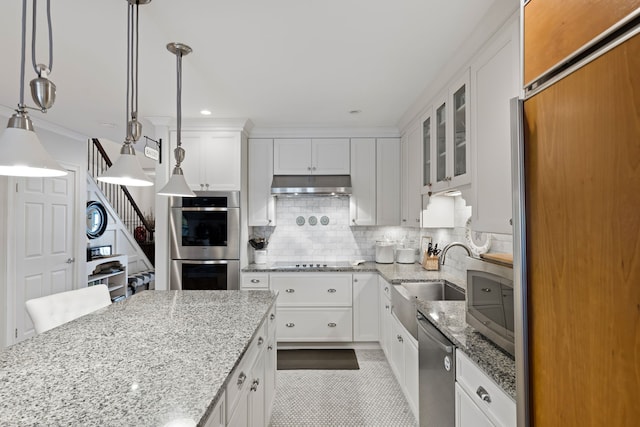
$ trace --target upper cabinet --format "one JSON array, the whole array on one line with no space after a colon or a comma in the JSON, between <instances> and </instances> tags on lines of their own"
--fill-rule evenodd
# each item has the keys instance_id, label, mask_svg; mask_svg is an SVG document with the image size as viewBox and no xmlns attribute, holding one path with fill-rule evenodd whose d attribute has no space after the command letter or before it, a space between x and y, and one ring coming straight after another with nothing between
<instances>
[{"instance_id":1,"label":"upper cabinet","mask_svg":"<svg viewBox=\"0 0 640 427\"><path fill-rule=\"evenodd\" d=\"M467 106L469 99L469 73L467 69L458 80L454 81L452 85L436 99L433 109L429 108L421 123L422 160L422 179L423 193L430 192L438 192L468 184L470 183L470 168L469 135L467 127L469 120L469 110Z\"/></svg>"},{"instance_id":2,"label":"upper cabinet","mask_svg":"<svg viewBox=\"0 0 640 427\"><path fill-rule=\"evenodd\" d=\"M422 131L420 126L413 126L407 130L401 141L401 203L401 225L411 227L420 227L421 223L422 206L421 181L420 177L421 173L422 145L421 147L422 137L421 139Z\"/></svg>"},{"instance_id":3,"label":"upper cabinet","mask_svg":"<svg viewBox=\"0 0 640 427\"><path fill-rule=\"evenodd\" d=\"M209 191L241 191L241 173L242 137L240 132L194 131L182 131L181 136L182 145L185 151L185 160L181 163L186 182L192 190ZM176 132L172 131L170 135L172 147L176 145Z\"/></svg>"},{"instance_id":4,"label":"upper cabinet","mask_svg":"<svg viewBox=\"0 0 640 427\"><path fill-rule=\"evenodd\" d=\"M524 82L527 86L552 68L558 65L572 54L625 17L635 11L640 5L640 0L620 0L590 1L587 8L584 0L531 0L524 6Z\"/></svg>"},{"instance_id":5,"label":"upper cabinet","mask_svg":"<svg viewBox=\"0 0 640 427\"><path fill-rule=\"evenodd\" d=\"M355 226L386 225L400 225L400 140L396 138L351 138L351 166L352 194L350 198L350 225Z\"/></svg>"},{"instance_id":6,"label":"upper cabinet","mask_svg":"<svg viewBox=\"0 0 640 427\"><path fill-rule=\"evenodd\" d=\"M274 139L274 154L273 158L275 175L307 175L311 174L324 175L346 175L350 173L350 144L348 138L323 138L319 139L297 138L290 139Z\"/></svg>"},{"instance_id":7,"label":"upper cabinet","mask_svg":"<svg viewBox=\"0 0 640 427\"><path fill-rule=\"evenodd\" d=\"M271 185L273 177L273 143L273 139L249 139L248 146L248 226L276 226L276 220L275 199L271 194Z\"/></svg>"},{"instance_id":8,"label":"upper cabinet","mask_svg":"<svg viewBox=\"0 0 640 427\"><path fill-rule=\"evenodd\" d=\"M511 218L512 214L510 116L510 99L519 96L519 58L518 21L516 17L495 35L471 65L472 112L471 129L474 136L473 153L474 160L473 189L475 196L472 212L472 228L477 231L507 234L512 234Z\"/></svg>"}]
</instances>

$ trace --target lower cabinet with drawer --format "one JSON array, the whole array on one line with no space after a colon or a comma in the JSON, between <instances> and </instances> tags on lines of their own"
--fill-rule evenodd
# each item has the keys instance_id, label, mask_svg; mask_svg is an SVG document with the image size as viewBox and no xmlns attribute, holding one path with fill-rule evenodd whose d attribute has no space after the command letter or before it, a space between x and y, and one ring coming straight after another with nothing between
<instances>
[{"instance_id":1,"label":"lower cabinet with drawer","mask_svg":"<svg viewBox=\"0 0 640 427\"><path fill-rule=\"evenodd\" d=\"M324 307L320 308L310 307L304 308L278 308L278 323L277 330L278 341L283 342L326 342L349 341L353 341L352 328L352 309L349 307Z\"/></svg>"},{"instance_id":2,"label":"lower cabinet with drawer","mask_svg":"<svg viewBox=\"0 0 640 427\"><path fill-rule=\"evenodd\" d=\"M456 427L471 427L486 426L509 427L516 426L516 402L509 396L492 380L466 355L458 349L456 353L455 418Z\"/></svg>"},{"instance_id":3,"label":"lower cabinet with drawer","mask_svg":"<svg viewBox=\"0 0 640 427\"><path fill-rule=\"evenodd\" d=\"M234 427L265 427L269 424L274 393L275 393L276 343L271 334L275 334L276 325L275 306L269 313L257 332L255 337L250 344L245 354L233 372L226 389L226 425Z\"/></svg>"}]
</instances>

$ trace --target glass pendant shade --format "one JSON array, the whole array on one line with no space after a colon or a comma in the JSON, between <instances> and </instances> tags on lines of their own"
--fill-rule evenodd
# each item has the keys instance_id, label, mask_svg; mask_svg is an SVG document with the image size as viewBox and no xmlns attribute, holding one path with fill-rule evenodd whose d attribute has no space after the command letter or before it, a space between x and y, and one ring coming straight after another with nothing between
<instances>
[{"instance_id":1,"label":"glass pendant shade","mask_svg":"<svg viewBox=\"0 0 640 427\"><path fill-rule=\"evenodd\" d=\"M136 157L134 148L129 143L125 142L121 150L120 156L107 171L96 179L107 183L128 186L150 186L155 185L143 171Z\"/></svg>"},{"instance_id":2,"label":"glass pendant shade","mask_svg":"<svg viewBox=\"0 0 640 427\"><path fill-rule=\"evenodd\" d=\"M66 175L67 171L60 166L46 151L40 142L38 137L32 129L31 120L27 117L21 117L22 120L29 125L16 127L11 125L15 115L9 122L9 126L5 129L0 137L0 175L28 177L53 177Z\"/></svg>"},{"instance_id":3,"label":"glass pendant shade","mask_svg":"<svg viewBox=\"0 0 640 427\"><path fill-rule=\"evenodd\" d=\"M189 187L184 177L182 169L179 166L173 169L173 173L166 185L157 193L158 195L171 196L192 197L196 197L196 195Z\"/></svg>"}]
</instances>

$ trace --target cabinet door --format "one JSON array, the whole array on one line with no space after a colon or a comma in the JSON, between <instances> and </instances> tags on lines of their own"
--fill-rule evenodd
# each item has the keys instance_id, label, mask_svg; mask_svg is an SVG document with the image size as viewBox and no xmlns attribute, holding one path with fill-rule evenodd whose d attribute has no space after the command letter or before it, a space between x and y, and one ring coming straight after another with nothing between
<instances>
[{"instance_id":1,"label":"cabinet door","mask_svg":"<svg viewBox=\"0 0 640 427\"><path fill-rule=\"evenodd\" d=\"M201 167L204 172L205 180L209 190L216 191L241 191L241 161L242 143L240 134L214 133L206 132L202 139L204 146L201 159L202 163Z\"/></svg>"},{"instance_id":2,"label":"cabinet door","mask_svg":"<svg viewBox=\"0 0 640 427\"><path fill-rule=\"evenodd\" d=\"M311 157L311 139L274 139L273 169L274 175L306 175L311 174L312 170Z\"/></svg>"},{"instance_id":3,"label":"cabinet door","mask_svg":"<svg viewBox=\"0 0 640 427\"><path fill-rule=\"evenodd\" d=\"M376 225L383 226L381 225L395 226L400 225L400 179L401 175L400 170L401 165L400 140L397 138L385 138L376 140L376 214Z\"/></svg>"},{"instance_id":4,"label":"cabinet door","mask_svg":"<svg viewBox=\"0 0 640 427\"><path fill-rule=\"evenodd\" d=\"M228 427L249 427L249 387L245 387L245 389L239 397L238 403L232 413L226 425Z\"/></svg>"},{"instance_id":5,"label":"cabinet door","mask_svg":"<svg viewBox=\"0 0 640 427\"><path fill-rule=\"evenodd\" d=\"M435 157L435 138L433 114L433 108L429 107L426 114L422 117L422 184L423 188L422 193L424 194L431 190L431 186L434 179L435 169L433 160Z\"/></svg>"},{"instance_id":6,"label":"cabinet door","mask_svg":"<svg viewBox=\"0 0 640 427\"><path fill-rule=\"evenodd\" d=\"M343 138L329 138L325 139L312 139L312 173L322 175L348 175L350 172L350 143L349 139Z\"/></svg>"},{"instance_id":7,"label":"cabinet door","mask_svg":"<svg viewBox=\"0 0 640 427\"><path fill-rule=\"evenodd\" d=\"M378 341L379 337L379 333L378 326L379 322L378 315L378 273L358 273L353 275L353 317L354 341Z\"/></svg>"},{"instance_id":8,"label":"cabinet door","mask_svg":"<svg viewBox=\"0 0 640 427\"><path fill-rule=\"evenodd\" d=\"M474 402L459 385L457 382L455 385L455 426L458 427L495 427L494 426L486 415L478 408Z\"/></svg>"},{"instance_id":9,"label":"cabinet door","mask_svg":"<svg viewBox=\"0 0 640 427\"><path fill-rule=\"evenodd\" d=\"M353 341L353 328L352 307L336 308L318 308L307 307L303 308L278 308L277 334L279 342L324 342Z\"/></svg>"},{"instance_id":10,"label":"cabinet door","mask_svg":"<svg viewBox=\"0 0 640 427\"><path fill-rule=\"evenodd\" d=\"M225 407L225 397L224 392L220 399L211 413L205 422L204 427L224 427L226 419L224 411Z\"/></svg>"},{"instance_id":11,"label":"cabinet door","mask_svg":"<svg viewBox=\"0 0 640 427\"><path fill-rule=\"evenodd\" d=\"M376 141L372 138L355 138L351 140L351 169L352 193L350 200L350 224L355 226L376 225Z\"/></svg>"},{"instance_id":12,"label":"cabinet door","mask_svg":"<svg viewBox=\"0 0 640 427\"><path fill-rule=\"evenodd\" d=\"M248 226L275 226L275 200L271 193L271 185L273 177L273 140L269 139L249 139L248 146Z\"/></svg>"},{"instance_id":13,"label":"cabinet door","mask_svg":"<svg viewBox=\"0 0 640 427\"><path fill-rule=\"evenodd\" d=\"M435 133L435 181L431 183L434 191L442 190L448 186L447 164L448 162L447 142L448 126L448 110L449 106L445 93L436 104L435 111L435 125L433 130Z\"/></svg>"},{"instance_id":14,"label":"cabinet door","mask_svg":"<svg viewBox=\"0 0 640 427\"><path fill-rule=\"evenodd\" d=\"M403 189L402 192L403 199L402 204L402 221L401 225L411 227L420 227L420 220L422 208L421 182L421 130L419 124L409 129L405 141L402 145Z\"/></svg>"},{"instance_id":15,"label":"cabinet door","mask_svg":"<svg viewBox=\"0 0 640 427\"><path fill-rule=\"evenodd\" d=\"M402 326L396 318L392 314L391 319L391 336L390 351L391 355L390 364L404 392L405 388L404 380L405 376L405 363L404 359L405 345Z\"/></svg>"},{"instance_id":16,"label":"cabinet door","mask_svg":"<svg viewBox=\"0 0 640 427\"><path fill-rule=\"evenodd\" d=\"M419 411L419 361L417 341L413 340L407 332L404 332L405 342L404 362L405 364L405 390L408 402L414 413L417 419L419 419L418 409Z\"/></svg>"},{"instance_id":17,"label":"cabinet door","mask_svg":"<svg viewBox=\"0 0 640 427\"><path fill-rule=\"evenodd\" d=\"M185 157L181 165L186 182L192 190L205 190L205 182L203 174L201 170L202 163L201 159L202 153L201 134L192 132L182 132L181 137L182 147L185 151ZM171 151L172 155L170 161L171 171L175 165L175 160L173 156L173 151L177 145L177 133L172 130L170 139L171 141Z\"/></svg>"},{"instance_id":18,"label":"cabinet door","mask_svg":"<svg viewBox=\"0 0 640 427\"><path fill-rule=\"evenodd\" d=\"M265 353L263 350L258 356L254 365L251 371L253 375L249 390L248 402L249 408L249 426L254 427L266 427L265 416Z\"/></svg>"},{"instance_id":19,"label":"cabinet door","mask_svg":"<svg viewBox=\"0 0 640 427\"><path fill-rule=\"evenodd\" d=\"M461 78L452 85L450 92L449 99L451 107L450 118L450 132L447 143L449 153L448 156L447 173L450 186L457 187L470 183L470 148L468 128L470 108L468 108L469 94L469 72L467 69Z\"/></svg>"},{"instance_id":20,"label":"cabinet door","mask_svg":"<svg viewBox=\"0 0 640 427\"><path fill-rule=\"evenodd\" d=\"M277 364L277 347L275 330L274 328L273 335L270 331L267 343L267 347L265 351L265 376L264 380L265 402L265 425L269 424L272 412L275 395Z\"/></svg>"},{"instance_id":21,"label":"cabinet door","mask_svg":"<svg viewBox=\"0 0 640 427\"><path fill-rule=\"evenodd\" d=\"M474 137L474 169L473 177L475 200L472 211L473 215L472 226L475 231L512 234L512 228L510 221L512 217L510 123L509 99L518 96L518 73L519 47L517 18L492 39L489 46L471 66L472 90L473 88L471 121Z\"/></svg>"}]
</instances>

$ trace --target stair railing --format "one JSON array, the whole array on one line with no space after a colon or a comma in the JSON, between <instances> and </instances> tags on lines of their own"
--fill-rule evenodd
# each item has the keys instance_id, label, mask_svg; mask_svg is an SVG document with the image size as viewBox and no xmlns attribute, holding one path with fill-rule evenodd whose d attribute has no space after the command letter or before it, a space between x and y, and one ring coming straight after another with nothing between
<instances>
[{"instance_id":1,"label":"stair railing","mask_svg":"<svg viewBox=\"0 0 640 427\"><path fill-rule=\"evenodd\" d=\"M127 228L139 243L153 241L153 236L155 225L146 218L136 203L126 186L111 184L96 180L98 186L119 216ZM94 179L101 175L105 170L112 166L112 162L101 144L97 138L92 138L88 146L88 172ZM144 227L145 232L143 237L139 231L138 231L140 226Z\"/></svg>"}]
</instances>

